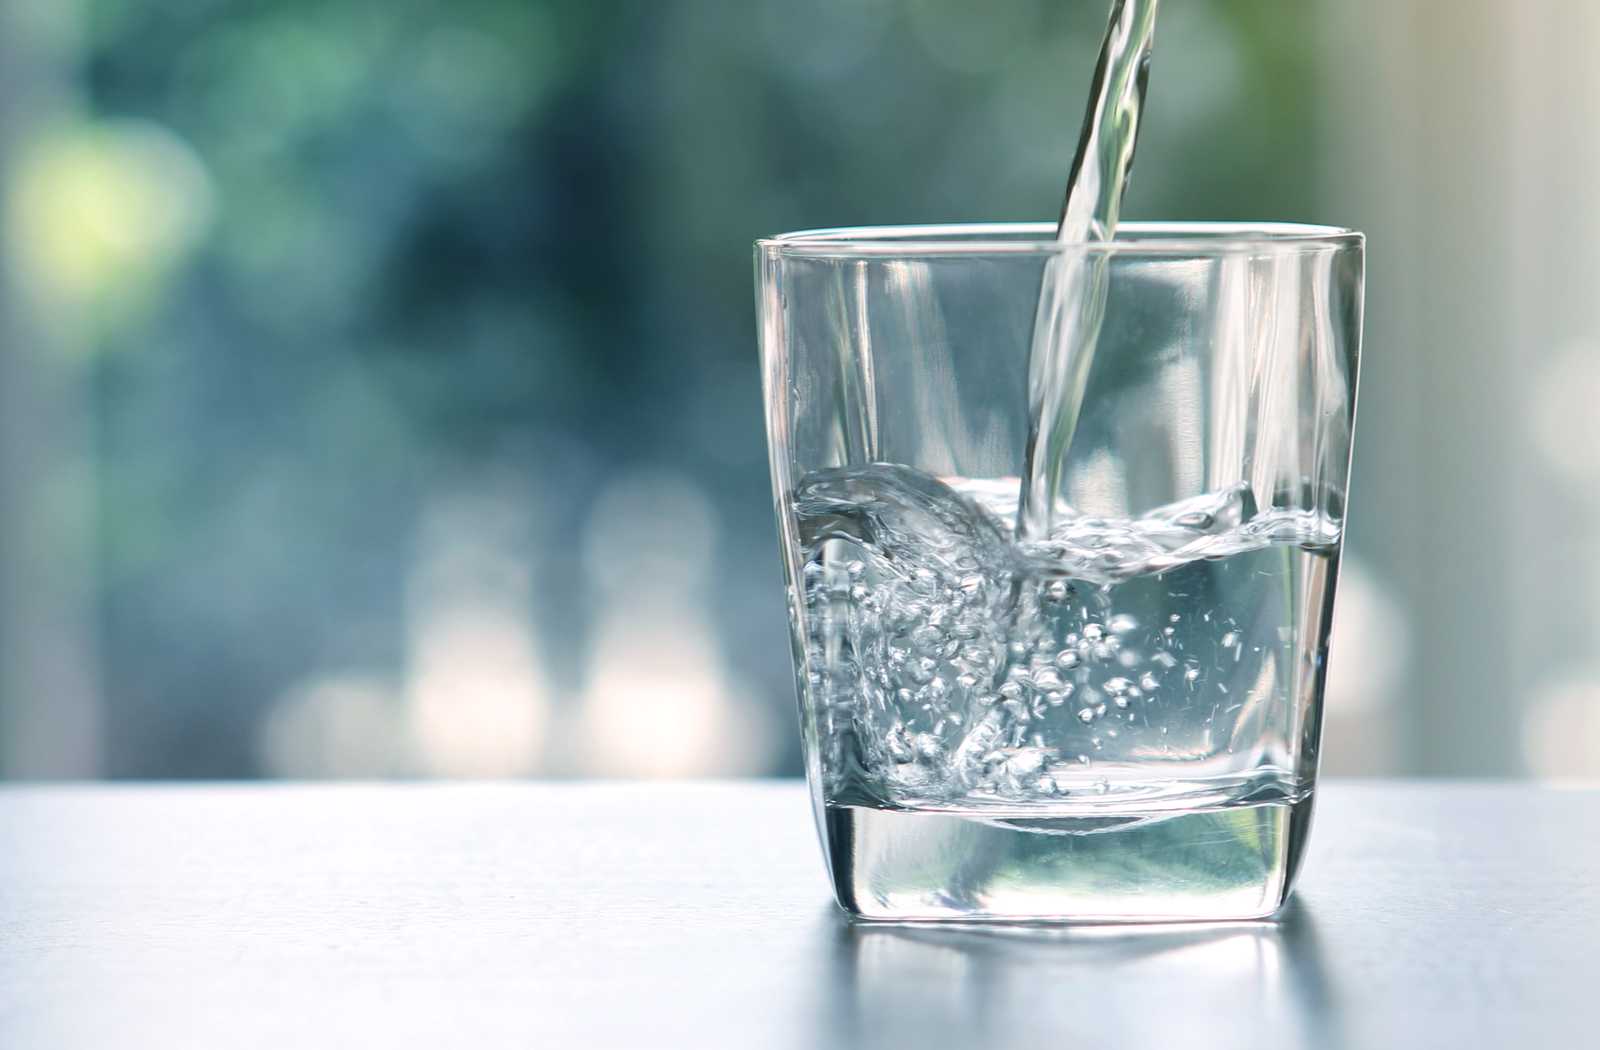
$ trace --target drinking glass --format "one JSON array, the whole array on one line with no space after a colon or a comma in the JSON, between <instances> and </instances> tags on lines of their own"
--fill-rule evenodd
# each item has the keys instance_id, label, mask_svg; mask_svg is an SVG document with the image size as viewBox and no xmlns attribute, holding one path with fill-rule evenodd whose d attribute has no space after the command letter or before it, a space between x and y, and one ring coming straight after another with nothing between
<instances>
[{"instance_id":1,"label":"drinking glass","mask_svg":"<svg viewBox=\"0 0 1600 1050\"><path fill-rule=\"evenodd\" d=\"M806 770L823 849L839 905L856 917L881 920L1133 921L1260 918L1287 900L1307 836L1315 792L1327 647L1343 530L1362 309L1363 237L1353 231L1304 224L1124 224L1114 242L1059 244L1047 224L838 229L786 234L756 244L760 345L772 475L785 569ZM1073 343L1034 349L1042 293L1072 278L1083 291L1069 308L1095 311Z\"/></svg>"}]
</instances>

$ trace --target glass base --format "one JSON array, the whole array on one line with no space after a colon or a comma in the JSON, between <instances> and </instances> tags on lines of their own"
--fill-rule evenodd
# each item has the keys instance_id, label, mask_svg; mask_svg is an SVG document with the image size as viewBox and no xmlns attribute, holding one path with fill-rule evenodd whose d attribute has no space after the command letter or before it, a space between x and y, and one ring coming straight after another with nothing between
<instances>
[{"instance_id":1,"label":"glass base","mask_svg":"<svg viewBox=\"0 0 1600 1050\"><path fill-rule=\"evenodd\" d=\"M1125 922L1242 920L1268 918L1286 902L1307 836L1313 800L1308 793L1300 799L1196 811L1084 816L1039 815L1039 811L1006 813L888 809L828 803L824 812L826 844L837 902L854 917L876 921Z\"/></svg>"}]
</instances>

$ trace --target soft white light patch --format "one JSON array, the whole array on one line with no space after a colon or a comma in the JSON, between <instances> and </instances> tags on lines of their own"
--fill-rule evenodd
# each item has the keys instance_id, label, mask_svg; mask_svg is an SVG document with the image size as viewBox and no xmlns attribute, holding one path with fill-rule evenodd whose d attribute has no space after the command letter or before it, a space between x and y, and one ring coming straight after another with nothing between
<instances>
[{"instance_id":1,"label":"soft white light patch","mask_svg":"<svg viewBox=\"0 0 1600 1050\"><path fill-rule=\"evenodd\" d=\"M584 563L601 610L588 667L577 731L578 755L583 773L619 776L694 776L764 772L778 740L771 718L755 694L728 671L710 620L707 592L715 570L716 513L700 488L682 475L660 472L623 478L604 491L585 530Z\"/></svg>"},{"instance_id":2,"label":"soft white light patch","mask_svg":"<svg viewBox=\"0 0 1600 1050\"><path fill-rule=\"evenodd\" d=\"M1600 777L1600 667L1595 667L1555 683L1535 693L1525 710L1523 741L1524 756L1531 771L1542 778Z\"/></svg>"}]
</instances>

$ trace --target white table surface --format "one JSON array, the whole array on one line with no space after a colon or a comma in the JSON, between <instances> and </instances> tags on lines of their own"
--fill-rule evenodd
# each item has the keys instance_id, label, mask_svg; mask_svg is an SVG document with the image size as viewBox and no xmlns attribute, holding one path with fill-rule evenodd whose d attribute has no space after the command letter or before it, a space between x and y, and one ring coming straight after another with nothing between
<instances>
[{"instance_id":1,"label":"white table surface","mask_svg":"<svg viewBox=\"0 0 1600 1050\"><path fill-rule=\"evenodd\" d=\"M1212 927L1032 931L851 926L831 907L803 787L797 783L37 787L0 791L0 1049L76 1048L515 1047L1218 1047L1600 1047L1600 791L1499 784L1336 781L1323 787L1298 900L1278 923Z\"/></svg>"}]
</instances>

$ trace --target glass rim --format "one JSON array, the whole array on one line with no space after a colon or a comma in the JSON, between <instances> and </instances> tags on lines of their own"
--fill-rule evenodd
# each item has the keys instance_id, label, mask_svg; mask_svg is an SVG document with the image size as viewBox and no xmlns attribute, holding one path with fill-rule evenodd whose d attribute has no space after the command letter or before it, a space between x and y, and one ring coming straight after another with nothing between
<instances>
[{"instance_id":1,"label":"glass rim","mask_svg":"<svg viewBox=\"0 0 1600 1050\"><path fill-rule=\"evenodd\" d=\"M784 233L755 241L757 249L774 254L819 257L1050 255L1068 252L1094 254L1205 255L1266 252L1336 250L1362 246L1365 235L1351 228L1292 222L1129 222L1119 225L1115 240L1066 242L1056 240L1056 223L1030 223L973 223L822 228Z\"/></svg>"}]
</instances>

